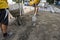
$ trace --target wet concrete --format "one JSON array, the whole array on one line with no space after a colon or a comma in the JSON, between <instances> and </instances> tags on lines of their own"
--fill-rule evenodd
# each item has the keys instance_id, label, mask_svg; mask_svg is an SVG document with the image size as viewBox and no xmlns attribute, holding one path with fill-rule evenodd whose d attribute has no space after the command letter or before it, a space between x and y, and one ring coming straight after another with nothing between
<instances>
[{"instance_id":1,"label":"wet concrete","mask_svg":"<svg viewBox=\"0 0 60 40\"><path fill-rule=\"evenodd\" d=\"M37 19L36 26L32 26L31 16L32 18L33 14L31 14L32 12L29 14L25 15L24 19L25 23L24 21L25 25L17 26L18 25L14 24L15 22L11 25L9 25L8 30L9 31L11 31L15 33L13 38L7 39L10 40L60 40L60 14L55 13L45 12L40 11L38 14L39 14L37 17ZM2 34L1 32L0 36ZM1 40L1 36L0 38Z\"/></svg>"}]
</instances>

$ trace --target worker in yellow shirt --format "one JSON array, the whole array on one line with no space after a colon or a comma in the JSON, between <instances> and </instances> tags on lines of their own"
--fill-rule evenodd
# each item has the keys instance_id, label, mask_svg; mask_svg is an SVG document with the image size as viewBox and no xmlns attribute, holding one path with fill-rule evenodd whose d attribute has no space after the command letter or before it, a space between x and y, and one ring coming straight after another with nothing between
<instances>
[{"instance_id":1,"label":"worker in yellow shirt","mask_svg":"<svg viewBox=\"0 0 60 40\"><path fill-rule=\"evenodd\" d=\"M0 27L2 31L4 39L5 38L9 36L10 36L7 32L8 20L8 15L6 11L6 10L8 7L8 5L7 0L0 0Z\"/></svg>"},{"instance_id":2,"label":"worker in yellow shirt","mask_svg":"<svg viewBox=\"0 0 60 40\"><path fill-rule=\"evenodd\" d=\"M34 10L35 9L34 11L36 15L38 12L38 5L40 1L41 0L30 0L29 4L30 6L34 6Z\"/></svg>"}]
</instances>

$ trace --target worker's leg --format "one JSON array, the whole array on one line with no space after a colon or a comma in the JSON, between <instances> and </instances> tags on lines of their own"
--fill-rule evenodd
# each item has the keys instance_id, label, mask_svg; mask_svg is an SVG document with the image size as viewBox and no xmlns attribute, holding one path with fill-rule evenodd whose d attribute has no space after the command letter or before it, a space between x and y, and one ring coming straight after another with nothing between
<instances>
[{"instance_id":1,"label":"worker's leg","mask_svg":"<svg viewBox=\"0 0 60 40\"><path fill-rule=\"evenodd\" d=\"M36 15L36 7L34 7L34 12Z\"/></svg>"},{"instance_id":2,"label":"worker's leg","mask_svg":"<svg viewBox=\"0 0 60 40\"><path fill-rule=\"evenodd\" d=\"M38 7L36 5L35 11L36 9L35 13L38 14Z\"/></svg>"},{"instance_id":3,"label":"worker's leg","mask_svg":"<svg viewBox=\"0 0 60 40\"><path fill-rule=\"evenodd\" d=\"M1 22L0 24L0 29L1 27Z\"/></svg>"},{"instance_id":4,"label":"worker's leg","mask_svg":"<svg viewBox=\"0 0 60 40\"><path fill-rule=\"evenodd\" d=\"M1 27L1 9L0 11L0 29Z\"/></svg>"},{"instance_id":5,"label":"worker's leg","mask_svg":"<svg viewBox=\"0 0 60 40\"><path fill-rule=\"evenodd\" d=\"M7 31L8 19L8 15L6 15L6 10L5 9L1 9L0 12L0 20L1 26L1 30L3 34L3 38L4 37L7 35Z\"/></svg>"},{"instance_id":6,"label":"worker's leg","mask_svg":"<svg viewBox=\"0 0 60 40\"><path fill-rule=\"evenodd\" d=\"M36 12L38 13L38 5L36 8Z\"/></svg>"},{"instance_id":7,"label":"worker's leg","mask_svg":"<svg viewBox=\"0 0 60 40\"><path fill-rule=\"evenodd\" d=\"M5 37L7 36L7 25L3 24L2 23L1 31L2 29L3 37Z\"/></svg>"},{"instance_id":8,"label":"worker's leg","mask_svg":"<svg viewBox=\"0 0 60 40\"><path fill-rule=\"evenodd\" d=\"M5 9L3 9L2 11L1 9L0 16L0 22L2 26L1 25L1 30L3 34L3 38L8 38L12 36L12 33L8 33L7 31L8 21L8 14L7 14Z\"/></svg>"},{"instance_id":9,"label":"worker's leg","mask_svg":"<svg viewBox=\"0 0 60 40\"><path fill-rule=\"evenodd\" d=\"M38 8L36 4L34 7L34 12L37 16L38 12Z\"/></svg>"}]
</instances>

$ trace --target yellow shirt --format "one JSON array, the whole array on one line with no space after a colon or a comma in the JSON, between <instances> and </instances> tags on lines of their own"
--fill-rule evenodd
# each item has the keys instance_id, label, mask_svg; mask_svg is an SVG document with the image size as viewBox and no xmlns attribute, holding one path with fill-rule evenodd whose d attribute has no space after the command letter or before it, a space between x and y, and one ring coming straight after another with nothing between
<instances>
[{"instance_id":1,"label":"yellow shirt","mask_svg":"<svg viewBox=\"0 0 60 40\"><path fill-rule=\"evenodd\" d=\"M38 4L40 1L41 0L31 0L29 4L30 5Z\"/></svg>"},{"instance_id":2,"label":"yellow shirt","mask_svg":"<svg viewBox=\"0 0 60 40\"><path fill-rule=\"evenodd\" d=\"M4 9L9 7L8 6L7 0L0 0L0 9Z\"/></svg>"}]
</instances>

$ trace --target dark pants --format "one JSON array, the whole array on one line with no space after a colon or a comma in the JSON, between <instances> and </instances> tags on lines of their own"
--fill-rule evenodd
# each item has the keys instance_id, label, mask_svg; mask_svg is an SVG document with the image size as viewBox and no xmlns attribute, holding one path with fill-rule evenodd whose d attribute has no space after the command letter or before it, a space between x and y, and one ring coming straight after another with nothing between
<instances>
[{"instance_id":1,"label":"dark pants","mask_svg":"<svg viewBox=\"0 0 60 40\"><path fill-rule=\"evenodd\" d=\"M4 9L0 9L0 23L6 25L8 25L8 13L6 16L6 10Z\"/></svg>"},{"instance_id":2,"label":"dark pants","mask_svg":"<svg viewBox=\"0 0 60 40\"><path fill-rule=\"evenodd\" d=\"M38 4L34 4L33 7L39 6L38 5Z\"/></svg>"}]
</instances>

